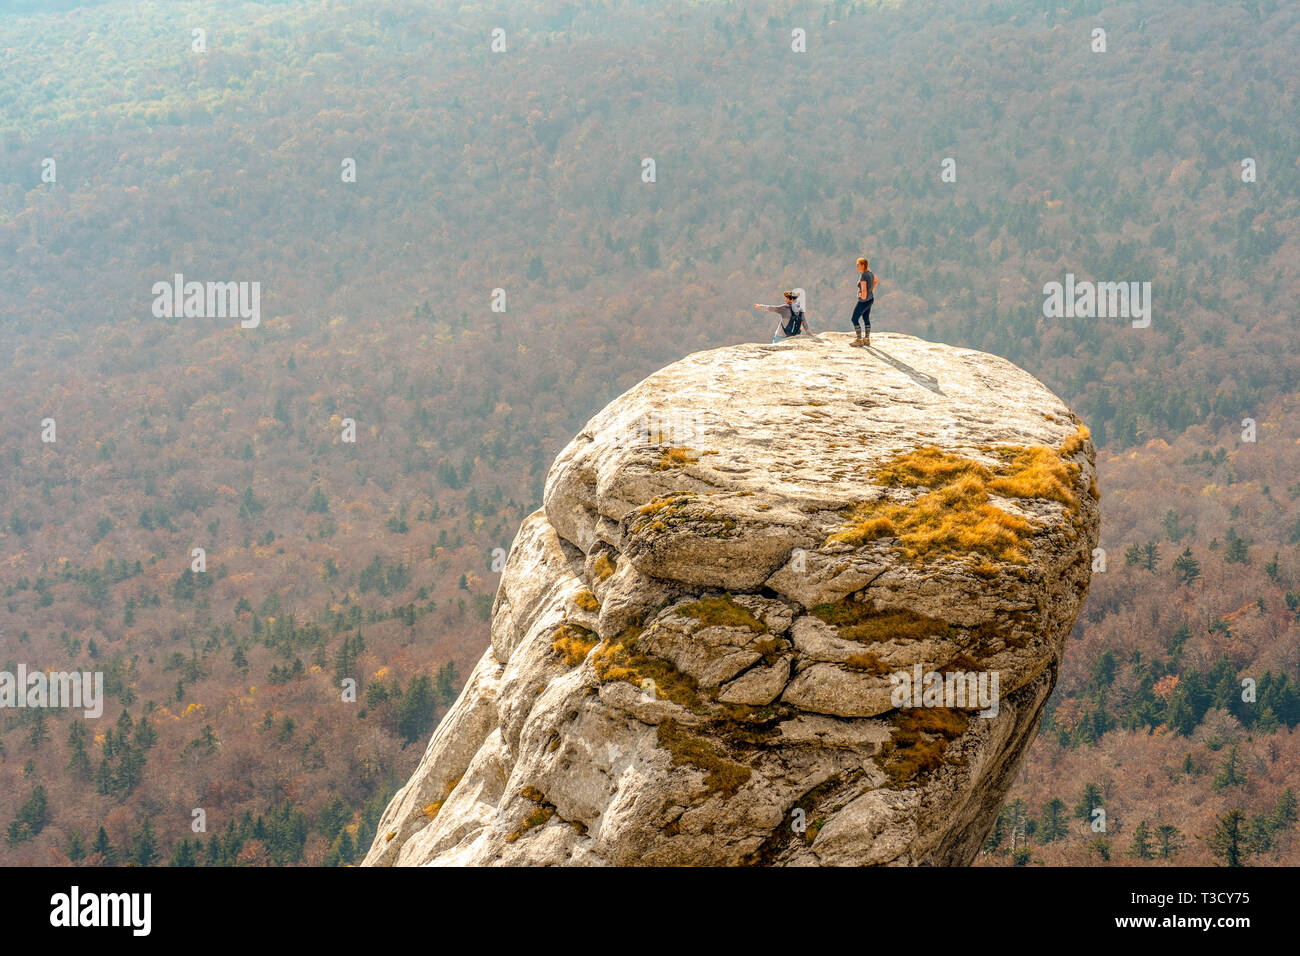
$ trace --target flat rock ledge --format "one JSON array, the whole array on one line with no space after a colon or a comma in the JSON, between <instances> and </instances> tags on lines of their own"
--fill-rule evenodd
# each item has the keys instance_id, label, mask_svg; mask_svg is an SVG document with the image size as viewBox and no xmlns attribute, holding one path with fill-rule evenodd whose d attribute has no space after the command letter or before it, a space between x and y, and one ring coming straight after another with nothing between
<instances>
[{"instance_id":1,"label":"flat rock ledge","mask_svg":"<svg viewBox=\"0 0 1300 956\"><path fill-rule=\"evenodd\" d=\"M364 865L970 865L985 840L1054 685L1063 648L1086 593L1099 524L1094 448L1078 418L1034 377L999 357L897 334L874 334L871 349L851 348L849 335L829 333L775 345L744 344L691 355L645 379L597 414L559 455L547 477L543 507L524 520L508 557L492 612L491 643L431 738L419 767L386 809ZM898 675L936 674L973 692L967 697L896 697ZM993 706L972 691L996 687Z\"/></svg>"}]
</instances>

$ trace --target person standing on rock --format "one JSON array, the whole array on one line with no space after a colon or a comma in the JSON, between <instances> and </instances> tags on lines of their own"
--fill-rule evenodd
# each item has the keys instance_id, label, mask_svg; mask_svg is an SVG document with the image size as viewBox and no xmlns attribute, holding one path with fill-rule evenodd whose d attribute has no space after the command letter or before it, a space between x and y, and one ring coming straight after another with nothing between
<instances>
[{"instance_id":1,"label":"person standing on rock","mask_svg":"<svg viewBox=\"0 0 1300 956\"><path fill-rule=\"evenodd\" d=\"M806 332L811 333L806 320L806 311L801 307L796 291L787 291L783 293L786 303L783 305L772 305L754 304L755 309L763 309L777 314L781 317L781 321L774 333L773 344Z\"/></svg>"},{"instance_id":2,"label":"person standing on rock","mask_svg":"<svg viewBox=\"0 0 1300 956\"><path fill-rule=\"evenodd\" d=\"M870 313L874 298L874 290L879 280L869 269L869 261L865 258L860 258L856 261L859 272L857 279L857 301L852 316L852 322L856 335L853 346L870 346Z\"/></svg>"}]
</instances>

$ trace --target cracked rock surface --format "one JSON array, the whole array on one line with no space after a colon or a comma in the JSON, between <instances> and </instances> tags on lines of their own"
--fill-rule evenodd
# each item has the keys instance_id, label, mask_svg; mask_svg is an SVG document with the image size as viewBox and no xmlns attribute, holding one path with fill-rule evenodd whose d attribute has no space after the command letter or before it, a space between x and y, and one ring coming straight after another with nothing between
<instances>
[{"instance_id":1,"label":"cracked rock surface","mask_svg":"<svg viewBox=\"0 0 1300 956\"><path fill-rule=\"evenodd\" d=\"M774 345L748 344L696 353L650 376L599 412L558 456L546 481L543 507L524 520L507 560L492 614L491 643L433 736L416 771L386 809L365 865L967 865L975 858L1036 728L1087 587L1099 523L1093 447L1078 419L1036 379L1002 358L897 334L874 334L872 349L849 348L849 336L831 333ZM931 672L996 675L997 705L982 712L975 699L895 703L891 676Z\"/></svg>"}]
</instances>

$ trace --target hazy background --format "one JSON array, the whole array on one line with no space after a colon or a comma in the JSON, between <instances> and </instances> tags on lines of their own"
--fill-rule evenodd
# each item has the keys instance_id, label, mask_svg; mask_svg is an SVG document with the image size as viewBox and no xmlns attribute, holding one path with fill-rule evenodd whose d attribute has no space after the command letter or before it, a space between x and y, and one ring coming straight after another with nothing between
<instances>
[{"instance_id":1,"label":"hazy background","mask_svg":"<svg viewBox=\"0 0 1300 956\"><path fill-rule=\"evenodd\" d=\"M0 6L0 666L104 671L110 691L104 717L26 709L0 713L0 863L348 864L365 852L384 802L412 771L432 727L486 643L495 548L507 549L522 517L538 506L549 461L593 412L647 374L688 352L770 335L750 305L803 286L814 328L848 330L858 254L880 275L873 326L1000 353L1042 379L1086 420L1099 446L1107 572L1097 574L1040 735L982 861L989 863L1212 863L1215 825L1242 809L1253 864L1297 863L1292 785L1300 775L1300 501L1296 348L1300 7L1280 2L685 3L161 2L9 3ZM1042 286L1069 273L1094 281L1151 281L1155 308L1150 329L1115 319L1044 319ZM154 318L152 286L180 272L189 280L261 282L261 321ZM1110 825L1098 835L1073 813L1101 799ZM338 699L343 676L360 682L358 703ZM193 547L206 549L207 573L188 574ZM1241 679L1257 681L1257 702L1241 702ZM807 31L807 53L791 52L792 29ZM345 418L356 420L357 443L340 441ZM505 30L505 52L489 50L493 28Z\"/></svg>"}]
</instances>

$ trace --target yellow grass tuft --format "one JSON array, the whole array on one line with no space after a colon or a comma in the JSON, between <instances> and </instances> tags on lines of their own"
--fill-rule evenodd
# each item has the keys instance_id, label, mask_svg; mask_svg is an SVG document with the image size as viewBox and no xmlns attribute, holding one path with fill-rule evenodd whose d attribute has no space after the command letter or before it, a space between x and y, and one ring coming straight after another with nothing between
<instances>
[{"instance_id":1,"label":"yellow grass tuft","mask_svg":"<svg viewBox=\"0 0 1300 956\"><path fill-rule=\"evenodd\" d=\"M667 495L656 497L636 511L640 518L632 524L631 532L636 533L648 527L653 531L664 532L668 528L660 518L671 516L671 510L683 509L694 500L694 496L687 492L674 492Z\"/></svg>"},{"instance_id":2,"label":"yellow grass tuft","mask_svg":"<svg viewBox=\"0 0 1300 956\"><path fill-rule=\"evenodd\" d=\"M1011 498L1052 500L1064 504L1070 510L1076 510L1079 504L1072 488L1080 470L1078 465L1066 461L1045 446L1031 446L1013 450L1008 456L1007 471L989 482L988 487L995 494Z\"/></svg>"},{"instance_id":3,"label":"yellow grass tuft","mask_svg":"<svg viewBox=\"0 0 1300 956\"><path fill-rule=\"evenodd\" d=\"M513 843L528 833L531 829L543 825L554 816L556 809L553 805L544 802L545 798L542 792L533 787L524 787L519 794L537 805L506 838L507 843Z\"/></svg>"},{"instance_id":4,"label":"yellow grass tuft","mask_svg":"<svg viewBox=\"0 0 1300 956\"><path fill-rule=\"evenodd\" d=\"M943 708L921 708L901 711L896 719L890 742L886 746L882 754L884 767L892 786L897 787L915 782L916 778L941 766L949 743L962 735L969 725L969 717L960 711Z\"/></svg>"},{"instance_id":5,"label":"yellow grass tuft","mask_svg":"<svg viewBox=\"0 0 1300 956\"><path fill-rule=\"evenodd\" d=\"M638 509L638 514L644 516L652 516L668 507L679 508L685 507L694 497L690 492L674 492L667 495L656 497Z\"/></svg>"},{"instance_id":6,"label":"yellow grass tuft","mask_svg":"<svg viewBox=\"0 0 1300 956\"><path fill-rule=\"evenodd\" d=\"M1060 453L1061 457L1066 458L1071 458L1081 450L1086 442L1090 439L1090 431L1086 426L1080 425L1074 434L1068 437L1063 444Z\"/></svg>"},{"instance_id":7,"label":"yellow grass tuft","mask_svg":"<svg viewBox=\"0 0 1300 956\"><path fill-rule=\"evenodd\" d=\"M859 546L880 538L896 538L898 551L911 561L932 556L965 554L980 560L987 574L987 559L1019 564L1028 562L1027 543L1034 531L1033 522L995 506L990 496L1057 501L1073 512L1079 505L1073 487L1081 468L1045 446L997 447L986 450L1000 460L992 468L966 457L928 446L894 456L876 471L874 478L887 487L930 489L909 502L885 498L859 505L850 513L848 526L830 536L828 542Z\"/></svg>"},{"instance_id":8,"label":"yellow grass tuft","mask_svg":"<svg viewBox=\"0 0 1300 956\"><path fill-rule=\"evenodd\" d=\"M457 777L446 782L444 786L442 798L431 802L425 805L423 812L426 817L431 820L435 818L456 786L460 783L461 777Z\"/></svg>"},{"instance_id":9,"label":"yellow grass tuft","mask_svg":"<svg viewBox=\"0 0 1300 956\"><path fill-rule=\"evenodd\" d=\"M663 471L675 468L680 468L699 461L699 457L691 454L692 449L677 447L673 447L664 451L654 471Z\"/></svg>"},{"instance_id":10,"label":"yellow grass tuft","mask_svg":"<svg viewBox=\"0 0 1300 956\"><path fill-rule=\"evenodd\" d=\"M876 471L874 476L879 483L889 486L920 487L936 487L949 484L963 477L971 477L985 483L990 477L989 469L974 460L942 451L935 446L926 446L897 456Z\"/></svg>"},{"instance_id":11,"label":"yellow grass tuft","mask_svg":"<svg viewBox=\"0 0 1300 956\"><path fill-rule=\"evenodd\" d=\"M914 559L933 554L976 553L1015 563L1028 561L1022 544L1032 529L1029 521L1003 511L990 503L986 489L968 476L954 484L926 494L910 503L875 502L860 506L852 513L850 527L832 535L829 541L860 545L877 538L892 537L898 539L900 552L907 558Z\"/></svg>"},{"instance_id":12,"label":"yellow grass tuft","mask_svg":"<svg viewBox=\"0 0 1300 956\"><path fill-rule=\"evenodd\" d=\"M575 624L569 623L561 626L555 631L553 638L553 650L561 656L568 667L576 667L585 661L589 652L599 643L599 639L592 631Z\"/></svg>"},{"instance_id":13,"label":"yellow grass tuft","mask_svg":"<svg viewBox=\"0 0 1300 956\"><path fill-rule=\"evenodd\" d=\"M638 628L631 628L615 641L602 643L592 655L592 665L600 682L624 681L640 688L647 679L653 682L656 696L666 699L695 711L702 710L703 704L698 693L698 683L690 676L680 671L668 660L637 652L636 645L640 632Z\"/></svg>"}]
</instances>

